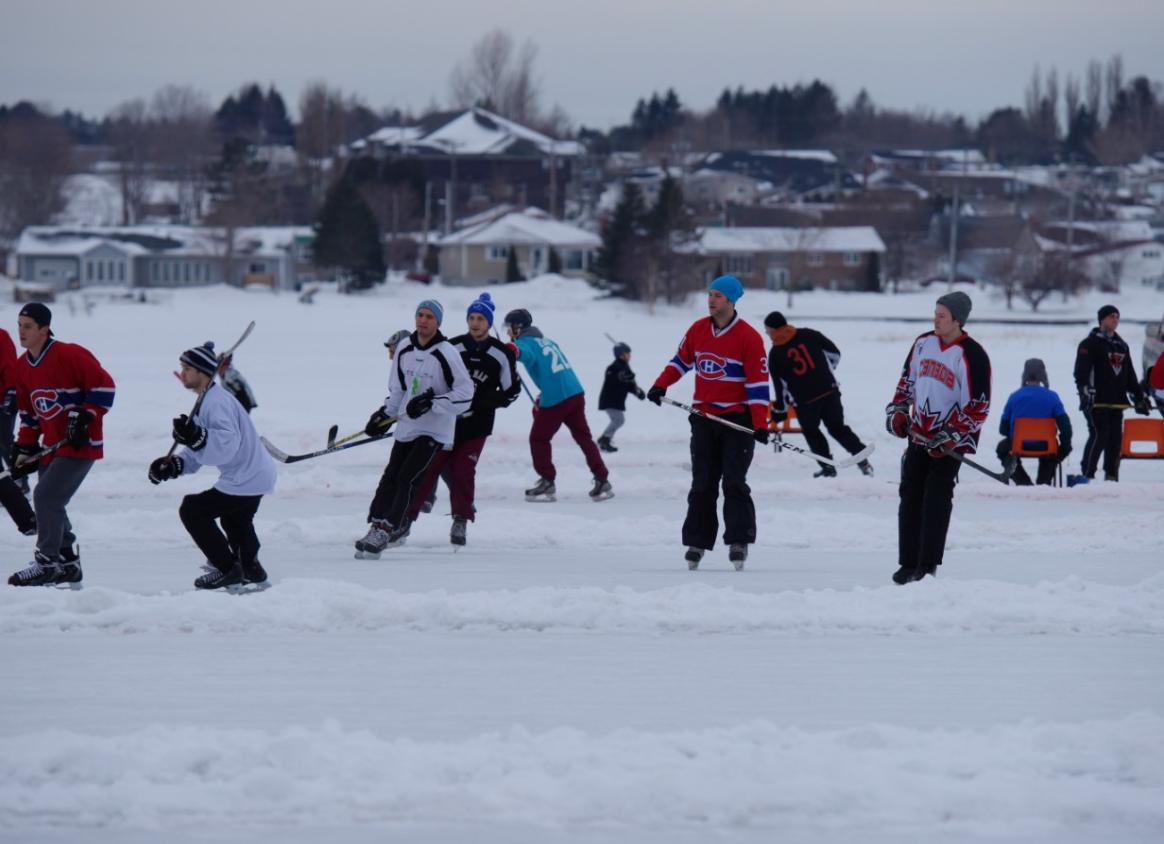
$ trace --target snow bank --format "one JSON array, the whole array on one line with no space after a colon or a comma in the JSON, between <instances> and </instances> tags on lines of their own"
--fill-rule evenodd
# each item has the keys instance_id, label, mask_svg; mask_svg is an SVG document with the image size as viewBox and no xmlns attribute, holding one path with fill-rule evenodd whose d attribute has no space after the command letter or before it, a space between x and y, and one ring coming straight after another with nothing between
<instances>
[{"instance_id":1,"label":"snow bank","mask_svg":"<svg viewBox=\"0 0 1164 844\"><path fill-rule=\"evenodd\" d=\"M1075 577L1028 586L986 580L930 581L908 589L892 586L841 591L830 589L752 593L697 584L642 591L623 588L537 586L518 590L399 592L328 580L288 579L258 596L203 593L140 595L94 586L79 592L15 590L0 593L0 633L61 632L153 633L305 632L376 631L402 629L414 631L571 632L654 634L681 633L691 634L934 635L978 634L1039 635L1124 635L1164 633L1164 575L1155 575L1132 587L1091 583Z\"/></svg>"},{"instance_id":2,"label":"snow bank","mask_svg":"<svg viewBox=\"0 0 1164 844\"><path fill-rule=\"evenodd\" d=\"M332 824L482 823L515 822L552 827L737 830L793 826L900 828L907 837L922 830L1047 833L1085 829L1142 832L1164 829L1164 718L1142 713L1115 720L1069 724L1020 724L981 731L925 730L877 725L820 733L758 721L730 728L661 733L621 729L599 736L564 727L536 734L520 728L454 741L421 741L343 730L336 722L272 731L151 727L107 738L53 730L0 739L0 834L35 817L56 827L179 827L204 824L208 810L217 824L234 829Z\"/></svg>"}]
</instances>

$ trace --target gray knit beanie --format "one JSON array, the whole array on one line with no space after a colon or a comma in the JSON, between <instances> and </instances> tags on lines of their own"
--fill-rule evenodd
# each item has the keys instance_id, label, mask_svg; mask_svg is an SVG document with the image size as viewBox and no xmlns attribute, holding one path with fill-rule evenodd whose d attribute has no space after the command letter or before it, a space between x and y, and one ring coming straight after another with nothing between
<instances>
[{"instance_id":1,"label":"gray knit beanie","mask_svg":"<svg viewBox=\"0 0 1164 844\"><path fill-rule=\"evenodd\" d=\"M1049 381L1045 364L1041 359L1035 358L1027 360L1024 365L1022 376L1022 384L1026 384L1034 382L1040 384L1045 387L1049 388Z\"/></svg>"},{"instance_id":2,"label":"gray knit beanie","mask_svg":"<svg viewBox=\"0 0 1164 844\"><path fill-rule=\"evenodd\" d=\"M968 295L960 291L953 291L938 298L937 304L945 306L950 312L954 320L964 327L972 309L972 302Z\"/></svg>"}]
</instances>

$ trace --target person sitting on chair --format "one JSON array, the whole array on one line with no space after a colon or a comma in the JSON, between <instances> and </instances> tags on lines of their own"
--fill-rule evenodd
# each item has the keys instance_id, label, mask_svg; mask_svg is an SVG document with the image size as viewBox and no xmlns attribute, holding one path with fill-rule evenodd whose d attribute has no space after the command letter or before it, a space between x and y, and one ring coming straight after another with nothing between
<instances>
[{"instance_id":1,"label":"person sitting on chair","mask_svg":"<svg viewBox=\"0 0 1164 844\"><path fill-rule=\"evenodd\" d=\"M1041 485L1052 485L1056 468L1071 452L1072 426L1059 395L1050 389L1045 364L1041 359L1033 358L1025 362L1022 377L1022 386L1008 397L1000 424L1000 432L1004 437L997 447L997 454L1005 467L1014 460L1015 468L1011 478L1016 485L1032 485L1031 478L1011 450L1014 430L1014 420L1019 419L1055 419L1058 430L1058 451L1056 456L1039 458L1036 482Z\"/></svg>"}]
</instances>

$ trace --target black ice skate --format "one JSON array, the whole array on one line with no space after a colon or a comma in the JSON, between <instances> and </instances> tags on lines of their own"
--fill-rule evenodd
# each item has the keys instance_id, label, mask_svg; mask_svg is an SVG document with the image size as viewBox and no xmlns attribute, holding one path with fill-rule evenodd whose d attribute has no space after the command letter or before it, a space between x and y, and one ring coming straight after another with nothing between
<instances>
[{"instance_id":1,"label":"black ice skate","mask_svg":"<svg viewBox=\"0 0 1164 844\"><path fill-rule=\"evenodd\" d=\"M386 520L374 520L364 537L356 542L355 559L379 559L381 553L388 548L402 544L411 530L407 520L402 528L393 528Z\"/></svg>"},{"instance_id":2,"label":"black ice skate","mask_svg":"<svg viewBox=\"0 0 1164 844\"><path fill-rule=\"evenodd\" d=\"M601 451L609 453L613 453L618 451L618 448L613 445L610 438L605 436L598 437L597 443Z\"/></svg>"},{"instance_id":3,"label":"black ice skate","mask_svg":"<svg viewBox=\"0 0 1164 844\"><path fill-rule=\"evenodd\" d=\"M63 586L75 589L80 587L82 572L78 563L65 563L47 558L38 551L34 555L34 560L25 568L11 575L8 580L8 585L19 586Z\"/></svg>"},{"instance_id":4,"label":"black ice skate","mask_svg":"<svg viewBox=\"0 0 1164 844\"><path fill-rule=\"evenodd\" d=\"M867 459L859 462L857 466L863 475L871 478L874 474L873 468Z\"/></svg>"},{"instance_id":5,"label":"black ice skate","mask_svg":"<svg viewBox=\"0 0 1164 844\"><path fill-rule=\"evenodd\" d=\"M822 465L818 471L814 473L813 478L831 478L837 476L837 472L835 467L830 465Z\"/></svg>"},{"instance_id":6,"label":"black ice skate","mask_svg":"<svg viewBox=\"0 0 1164 844\"><path fill-rule=\"evenodd\" d=\"M467 519L460 517L454 517L450 533L450 541L453 545L464 546L467 540L466 534L467 532Z\"/></svg>"},{"instance_id":7,"label":"black ice skate","mask_svg":"<svg viewBox=\"0 0 1164 844\"><path fill-rule=\"evenodd\" d=\"M264 587L268 585L268 575L258 559L256 559L248 563L241 563L243 583L247 585L260 586Z\"/></svg>"},{"instance_id":8,"label":"black ice skate","mask_svg":"<svg viewBox=\"0 0 1164 844\"><path fill-rule=\"evenodd\" d=\"M611 485L607 479L600 480L596 478L593 487L589 493L591 500L597 502L612 498L614 495Z\"/></svg>"},{"instance_id":9,"label":"black ice skate","mask_svg":"<svg viewBox=\"0 0 1164 844\"><path fill-rule=\"evenodd\" d=\"M729 551L729 559L732 563L736 571L741 571L744 567L745 562L748 554L748 547L746 543L731 543Z\"/></svg>"},{"instance_id":10,"label":"black ice skate","mask_svg":"<svg viewBox=\"0 0 1164 844\"><path fill-rule=\"evenodd\" d=\"M194 582L195 588L211 590L235 586L243 582L242 567L236 564L226 571L217 569L199 576Z\"/></svg>"},{"instance_id":11,"label":"black ice skate","mask_svg":"<svg viewBox=\"0 0 1164 844\"><path fill-rule=\"evenodd\" d=\"M525 490L525 497L527 502L552 502L556 501L556 488L554 482L545 478L539 478L538 483L532 488Z\"/></svg>"},{"instance_id":12,"label":"black ice skate","mask_svg":"<svg viewBox=\"0 0 1164 844\"><path fill-rule=\"evenodd\" d=\"M704 553L704 549L693 546L689 546L685 554L685 559L687 562L689 570L697 570L700 562Z\"/></svg>"}]
</instances>

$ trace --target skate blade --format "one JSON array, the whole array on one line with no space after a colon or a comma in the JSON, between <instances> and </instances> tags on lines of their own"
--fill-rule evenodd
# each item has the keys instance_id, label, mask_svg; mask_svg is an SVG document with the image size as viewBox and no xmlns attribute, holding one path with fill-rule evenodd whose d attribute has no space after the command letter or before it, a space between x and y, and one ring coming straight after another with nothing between
<instances>
[{"instance_id":1,"label":"skate blade","mask_svg":"<svg viewBox=\"0 0 1164 844\"><path fill-rule=\"evenodd\" d=\"M741 560L739 561L733 561L732 565L733 564L735 571L742 571L745 565L745 561Z\"/></svg>"},{"instance_id":2,"label":"skate blade","mask_svg":"<svg viewBox=\"0 0 1164 844\"><path fill-rule=\"evenodd\" d=\"M45 585L58 590L66 591L77 591L82 589L83 584L80 582L72 582L68 583L63 583L45 584Z\"/></svg>"},{"instance_id":3,"label":"skate blade","mask_svg":"<svg viewBox=\"0 0 1164 844\"><path fill-rule=\"evenodd\" d=\"M240 595L261 592L271 587L269 581L261 583L251 583L235 584L224 587L220 590L233 595Z\"/></svg>"},{"instance_id":4,"label":"skate blade","mask_svg":"<svg viewBox=\"0 0 1164 844\"><path fill-rule=\"evenodd\" d=\"M592 501L597 502L607 500L614 497L614 493L612 491L610 492L604 493L597 496L592 496L591 499Z\"/></svg>"},{"instance_id":5,"label":"skate blade","mask_svg":"<svg viewBox=\"0 0 1164 844\"><path fill-rule=\"evenodd\" d=\"M381 552L368 551L357 549L354 555L354 559L367 559L376 560L380 559Z\"/></svg>"},{"instance_id":6,"label":"skate blade","mask_svg":"<svg viewBox=\"0 0 1164 844\"><path fill-rule=\"evenodd\" d=\"M699 561L687 561L687 564L689 571L694 571L698 570L699 565Z\"/></svg>"},{"instance_id":7,"label":"skate blade","mask_svg":"<svg viewBox=\"0 0 1164 844\"><path fill-rule=\"evenodd\" d=\"M525 500L530 503L552 503L556 501L556 496L526 496Z\"/></svg>"}]
</instances>

